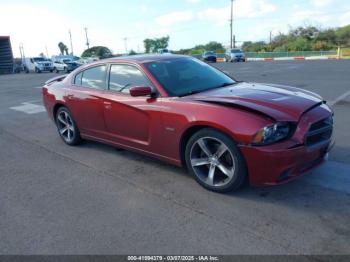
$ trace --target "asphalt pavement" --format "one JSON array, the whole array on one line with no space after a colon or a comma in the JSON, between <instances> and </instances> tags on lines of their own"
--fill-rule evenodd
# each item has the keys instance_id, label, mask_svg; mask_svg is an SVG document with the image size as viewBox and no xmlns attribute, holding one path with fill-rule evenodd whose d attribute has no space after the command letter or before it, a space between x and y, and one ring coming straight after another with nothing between
<instances>
[{"instance_id":1,"label":"asphalt pavement","mask_svg":"<svg viewBox=\"0 0 350 262\"><path fill-rule=\"evenodd\" d=\"M60 139L54 125L43 109L40 86L55 73L2 75L0 81L0 254L204 254L350 254L350 141L349 137L350 117L350 98L346 95L350 88L350 61L289 61L232 63L223 63L214 65L241 80L292 85L317 92L332 104L335 114L337 144L331 153L329 162L316 170L293 182L283 186L260 188L246 187L233 194L219 194L207 191L198 185L184 170L138 154L126 151L118 151L110 146L88 141L77 147L66 146Z\"/></svg>"}]
</instances>

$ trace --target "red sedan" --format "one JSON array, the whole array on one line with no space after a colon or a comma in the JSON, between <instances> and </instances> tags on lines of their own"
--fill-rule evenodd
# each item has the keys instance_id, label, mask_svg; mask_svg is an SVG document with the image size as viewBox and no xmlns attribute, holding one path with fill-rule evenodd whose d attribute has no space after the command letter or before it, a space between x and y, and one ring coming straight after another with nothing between
<instances>
[{"instance_id":1,"label":"red sedan","mask_svg":"<svg viewBox=\"0 0 350 262\"><path fill-rule=\"evenodd\" d=\"M174 55L145 55L103 60L83 66L66 76L57 77L47 82L43 88L43 100L48 113L57 125L58 132L64 142L69 145L77 145L84 139L98 141L151 156L179 166L185 166L198 182L207 189L219 192L224 192L238 189L247 178L252 185L273 185L287 182L310 170L325 160L331 147L333 125L332 112L320 96L305 90L285 86L240 82L233 79L212 66L191 57Z\"/></svg>"}]
</instances>

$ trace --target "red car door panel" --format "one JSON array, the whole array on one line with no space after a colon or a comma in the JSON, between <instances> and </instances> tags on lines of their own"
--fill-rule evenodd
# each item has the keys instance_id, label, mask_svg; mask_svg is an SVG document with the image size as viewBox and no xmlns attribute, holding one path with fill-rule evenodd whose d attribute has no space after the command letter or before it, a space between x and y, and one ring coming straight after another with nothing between
<instances>
[{"instance_id":1,"label":"red car door panel","mask_svg":"<svg viewBox=\"0 0 350 262\"><path fill-rule=\"evenodd\" d=\"M75 87L70 90L70 94L68 95L66 100L68 109L70 110L82 134L92 135L93 136L100 135L106 131L104 119L103 104L103 100L101 97L101 90L90 89L83 87L73 86Z\"/></svg>"},{"instance_id":2,"label":"red car door panel","mask_svg":"<svg viewBox=\"0 0 350 262\"><path fill-rule=\"evenodd\" d=\"M149 144L149 138L151 115L144 109L144 105L147 104L146 98L132 98L131 96L120 93L121 94L115 94L114 95L112 91L108 96L104 98L104 114L107 131L113 136L118 137L123 140L132 142L137 143L145 144Z\"/></svg>"}]
</instances>

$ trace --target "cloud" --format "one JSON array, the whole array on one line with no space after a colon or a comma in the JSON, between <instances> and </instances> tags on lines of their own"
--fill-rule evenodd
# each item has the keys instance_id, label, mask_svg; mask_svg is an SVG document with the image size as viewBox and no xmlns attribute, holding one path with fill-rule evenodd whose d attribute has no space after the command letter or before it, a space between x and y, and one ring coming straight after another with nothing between
<instances>
[{"instance_id":1,"label":"cloud","mask_svg":"<svg viewBox=\"0 0 350 262\"><path fill-rule=\"evenodd\" d=\"M350 10L340 16L339 18L340 26L345 26L350 24Z\"/></svg>"},{"instance_id":2,"label":"cloud","mask_svg":"<svg viewBox=\"0 0 350 262\"><path fill-rule=\"evenodd\" d=\"M293 14L290 19L289 24L294 25L307 24L307 23L311 24L316 23L324 24L330 21L332 17L326 13L312 10L301 10L303 11L298 11Z\"/></svg>"},{"instance_id":3,"label":"cloud","mask_svg":"<svg viewBox=\"0 0 350 262\"><path fill-rule=\"evenodd\" d=\"M182 11L172 12L164 15L158 16L155 20L155 21L158 25L165 26L170 26L177 23L184 22L192 20L194 16L192 11L190 10L186 10Z\"/></svg>"},{"instance_id":4,"label":"cloud","mask_svg":"<svg viewBox=\"0 0 350 262\"><path fill-rule=\"evenodd\" d=\"M332 0L311 0L311 4L316 7L324 7L329 5L334 1Z\"/></svg>"},{"instance_id":5,"label":"cloud","mask_svg":"<svg viewBox=\"0 0 350 262\"><path fill-rule=\"evenodd\" d=\"M262 0L255 1L253 0L238 0L233 3L233 13L234 19L241 18L251 18L256 17L272 12L276 9L276 6L266 1ZM207 20L215 23L219 25L226 25L230 16L231 9L231 5L227 5L226 7L220 8L208 8L197 13L198 18L202 20Z\"/></svg>"},{"instance_id":6,"label":"cloud","mask_svg":"<svg viewBox=\"0 0 350 262\"><path fill-rule=\"evenodd\" d=\"M200 2L202 0L187 0L187 2L194 4L196 4Z\"/></svg>"}]
</instances>

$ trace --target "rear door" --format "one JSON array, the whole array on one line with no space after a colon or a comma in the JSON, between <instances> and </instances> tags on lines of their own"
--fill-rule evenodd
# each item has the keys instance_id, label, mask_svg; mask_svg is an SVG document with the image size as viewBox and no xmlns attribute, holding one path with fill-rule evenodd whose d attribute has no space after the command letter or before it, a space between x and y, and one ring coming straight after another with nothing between
<instances>
[{"instance_id":1,"label":"rear door","mask_svg":"<svg viewBox=\"0 0 350 262\"><path fill-rule=\"evenodd\" d=\"M106 130L104 121L103 102L103 96L107 89L107 64L101 64L90 67L82 71L76 75L72 87L67 94L67 99L66 99L68 107L72 113L75 120L82 134L98 137L102 137Z\"/></svg>"}]
</instances>

